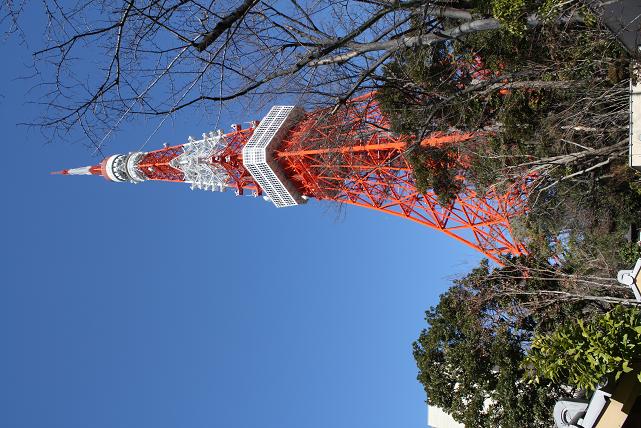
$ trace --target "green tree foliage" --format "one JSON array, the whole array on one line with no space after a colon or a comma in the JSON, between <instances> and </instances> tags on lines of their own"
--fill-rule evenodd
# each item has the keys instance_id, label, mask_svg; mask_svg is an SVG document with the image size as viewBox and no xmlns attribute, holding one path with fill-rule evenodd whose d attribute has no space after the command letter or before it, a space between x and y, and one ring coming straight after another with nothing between
<instances>
[{"instance_id":1,"label":"green tree foliage","mask_svg":"<svg viewBox=\"0 0 641 428\"><path fill-rule=\"evenodd\" d=\"M525 355L525 344L531 339L535 325L531 317L518 317L504 307L501 299L494 299L475 287L489 275L489 265L485 262L463 279L456 281L454 286L440 298L439 304L426 312L426 318L429 328L423 330L414 345L414 355L419 371L418 380L423 384L430 403L442 408L467 426L480 427L546 427L550 425L551 410L557 391L554 385L545 383L529 384L521 380L524 372L521 363Z\"/></svg>"},{"instance_id":2,"label":"green tree foliage","mask_svg":"<svg viewBox=\"0 0 641 428\"><path fill-rule=\"evenodd\" d=\"M507 34L518 37L523 37L529 29L526 23L528 16L535 16L539 19L550 21L559 17L563 10L563 6L570 3L564 0L473 0L472 3L477 12L492 16L500 21L502 25L501 31ZM587 9L583 8L579 11L584 15L588 13Z\"/></svg>"},{"instance_id":3,"label":"green tree foliage","mask_svg":"<svg viewBox=\"0 0 641 428\"><path fill-rule=\"evenodd\" d=\"M606 377L612 375L617 381L622 374L632 371L632 364L641 359L641 312L636 308L618 306L609 312L585 322L580 319L562 326L552 333L538 336L533 339L531 349L523 364L529 368L528 376L536 381L546 378L554 381L576 386L589 391L594 390ZM641 383L641 373L637 376Z\"/></svg>"},{"instance_id":4,"label":"green tree foliage","mask_svg":"<svg viewBox=\"0 0 641 428\"><path fill-rule=\"evenodd\" d=\"M445 44L440 44L420 49L405 50L384 66L384 78L386 82L378 91L377 96L382 108L391 120L392 131L402 133L420 135L428 126L430 130L435 129L446 129L454 123L461 123L467 113L464 108L455 117L444 101L458 92L472 81L471 73L454 57Z\"/></svg>"},{"instance_id":5,"label":"green tree foliage","mask_svg":"<svg viewBox=\"0 0 641 428\"><path fill-rule=\"evenodd\" d=\"M529 212L515 232L540 259L551 258L560 263L575 264L594 259L604 277L629 264L635 249L626 250L625 234L641 213L641 177L626 167L628 57L609 33L590 20L563 27L548 25L528 29L521 34L504 29L479 32L440 45L400 52L385 66L379 98L383 110L390 119L393 131L416 135L418 140L433 131L478 131L486 136L433 151L412 149L408 156L421 190L432 188L443 203L450 200L465 184L482 193L490 188L505 189L527 177L535 179L537 184L530 187ZM518 2L488 0L472 2L478 13L516 22L534 13L543 18L557 15L564 2L523 0Z\"/></svg>"},{"instance_id":6,"label":"green tree foliage","mask_svg":"<svg viewBox=\"0 0 641 428\"><path fill-rule=\"evenodd\" d=\"M494 0L492 3L492 15L500 21L503 25L503 30L514 35L523 35L527 29L526 21L525 23L528 4L534 3L523 0Z\"/></svg>"},{"instance_id":7,"label":"green tree foliage","mask_svg":"<svg viewBox=\"0 0 641 428\"><path fill-rule=\"evenodd\" d=\"M512 222L512 232L528 245L529 255L505 260L505 266L491 269L486 261L456 283L426 315L427 327L414 344L414 355L429 402L444 409L459 421L474 427L550 426L551 406L559 393L567 394L568 385L586 386L567 377L540 377L535 384L521 380L532 362L524 363L532 338L556 334L558 324L580 325L594 333L602 315L621 302L631 303L630 290L610 280L618 269L629 266L641 252L639 245L625 243L624 234L641 213L641 179L626 166L628 57L609 34L584 10L575 11L584 20L559 27L557 19L569 3L561 0L478 0L464 3L482 17L494 16L502 24L500 29L473 33L432 46L398 51L384 67L378 99L395 132L415 135L417 144L431 132L478 132L484 136L449 146L424 149L415 144L406 154L420 192L432 188L444 205L467 185L481 193L492 187L500 191L529 177L531 181L527 216ZM628 371L612 349L608 361L618 361L621 367L607 371ZM615 338L628 347L633 338L630 331ZM599 381L598 373L589 373L590 382ZM532 19L545 24L532 28Z\"/></svg>"},{"instance_id":8,"label":"green tree foliage","mask_svg":"<svg viewBox=\"0 0 641 428\"><path fill-rule=\"evenodd\" d=\"M446 206L452 203L463 187L463 181L457 174L461 172L462 168L458 161L456 153L448 147L432 147L416 148L405 155L409 163L412 167L416 186L419 191L424 193L429 189L433 189L438 198L440 204Z\"/></svg>"},{"instance_id":9,"label":"green tree foliage","mask_svg":"<svg viewBox=\"0 0 641 428\"><path fill-rule=\"evenodd\" d=\"M637 223L641 210L641 199L631 185L635 183L635 173L623 164L610 169L609 178L601 180L564 181L551 188L542 191L537 194L538 200L536 204L531 204L524 235L532 251L543 257L559 257L568 267L588 264L597 267L589 258L602 261L600 268L602 276L613 276L619 268L632 266L640 254L637 243L627 243L625 239L631 224Z\"/></svg>"},{"instance_id":10,"label":"green tree foliage","mask_svg":"<svg viewBox=\"0 0 641 428\"><path fill-rule=\"evenodd\" d=\"M577 319L584 319L583 329L592 334L603 325L622 330L604 342L612 348L604 352L616 358L629 351L630 365L632 352L641 357L641 348L634 344L641 338L638 311L620 316L621 312L613 312L605 317L601 315L624 297L629 290L625 286L619 290L610 282L598 283L598 279L570 264L565 265L531 256L508 259L505 266L492 268L486 260L462 278L455 280L452 287L440 297L438 305L426 311L427 327L412 346L419 373L417 378L425 389L429 403L441 407L458 421L474 427L546 427L551 425L552 406L558 397L571 393L573 388L586 386L569 380L552 361L572 348L585 349L593 345L577 344ZM545 343L547 354L536 363L536 369L548 366L562 375L546 377L540 374L537 382L528 382L527 374L534 372L534 364L526 358L533 339L535 344ZM569 340L566 331L557 333L559 325L575 326L574 335ZM571 366L574 360L565 357L558 362L565 368ZM628 351L615 351L618 340ZM560 336L563 340L560 345L549 345ZM598 382L600 377L589 373L588 379ZM588 373L579 364L579 373ZM578 351L570 356L578 358Z\"/></svg>"}]
</instances>

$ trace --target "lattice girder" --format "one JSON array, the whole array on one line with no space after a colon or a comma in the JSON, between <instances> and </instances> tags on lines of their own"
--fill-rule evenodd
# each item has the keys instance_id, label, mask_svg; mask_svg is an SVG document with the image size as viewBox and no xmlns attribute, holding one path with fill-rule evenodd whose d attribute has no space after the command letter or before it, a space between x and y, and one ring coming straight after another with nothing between
<instances>
[{"instance_id":1,"label":"lattice girder","mask_svg":"<svg viewBox=\"0 0 641 428\"><path fill-rule=\"evenodd\" d=\"M239 195L249 190L255 197L264 193L278 205L272 196L277 188L261 189L260 179L277 180L297 204L309 198L328 200L376 210L413 221L439 231L481 252L500 264L500 257L507 254L518 255L525 253L525 249L514 235L510 221L526 212L527 181L504 192L491 191L478 195L472 187L463 182L463 189L450 205L442 206L433 190L421 193L417 188L406 153L420 146L455 145L463 141L483 137L482 133L434 132L419 142L412 136L395 134L389 131L389 124L371 94L352 100L339 109L324 109L304 114L294 107L278 106L276 113L286 110L297 113L278 124L266 120L264 129L270 128L273 135L260 143L260 131L248 146L256 127L243 130L237 125L234 132L204 135L202 140L145 153L141 152L110 156L99 165L60 171L66 175L101 175L111 181L140 182L146 180L189 182L199 188L233 188ZM250 168L272 170L253 176ZM281 197L281 206L291 205ZM247 159L243 159L244 149L247 145ZM250 155L259 160L249 160ZM464 159L457 159L459 166Z\"/></svg>"},{"instance_id":2,"label":"lattice girder","mask_svg":"<svg viewBox=\"0 0 641 428\"><path fill-rule=\"evenodd\" d=\"M277 156L284 168L299 185L304 194L320 199L326 199L372 209L411 220L440 231L483 253L497 262L502 254L522 254L526 251L513 235L509 220L525 212L525 189L521 187L499 194L492 190L480 196L468 185L449 207L441 205L433 191L422 194L417 190L410 165L404 154L413 142L412 137L395 135L385 130L387 124L371 95L357 100L337 115L327 110L310 113L291 130ZM434 133L420 143L422 146L452 144L480 136L473 133L451 132L453 133Z\"/></svg>"}]
</instances>

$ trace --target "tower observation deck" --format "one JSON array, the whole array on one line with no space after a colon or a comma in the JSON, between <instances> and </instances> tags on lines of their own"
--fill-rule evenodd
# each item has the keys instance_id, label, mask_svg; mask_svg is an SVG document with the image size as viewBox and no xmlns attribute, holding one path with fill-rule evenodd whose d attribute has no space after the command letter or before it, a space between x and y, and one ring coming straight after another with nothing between
<instances>
[{"instance_id":1,"label":"tower observation deck","mask_svg":"<svg viewBox=\"0 0 641 428\"><path fill-rule=\"evenodd\" d=\"M434 132L418 143L413 136L393 134L372 93L351 100L336 112L330 108L306 112L296 106L274 106L260 122L253 122L246 130L235 124L231 133L210 132L197 141L190 137L187 143L154 151L112 155L97 165L59 171L63 175L99 175L110 181L137 183L150 180L188 183L194 189L222 191L231 187L238 195L249 194L263 197L279 208L303 204L309 199L328 200L372 209L416 222L441 232L473 248L500 264L500 256L525 254L525 249L513 234L510 220L525 212L526 183L501 192L491 189L480 195L471 186L465 186L453 202L447 205L441 205L433 191L421 192L417 189L410 166L405 155L409 148L419 143L422 147L448 145L479 137L476 133L453 132L449 133Z\"/></svg>"}]
</instances>

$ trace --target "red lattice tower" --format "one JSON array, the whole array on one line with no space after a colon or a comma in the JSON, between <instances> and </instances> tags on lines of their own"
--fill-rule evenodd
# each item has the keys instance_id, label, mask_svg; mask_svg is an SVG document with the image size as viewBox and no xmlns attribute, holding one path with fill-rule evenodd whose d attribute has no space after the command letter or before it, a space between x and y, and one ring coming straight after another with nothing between
<instances>
[{"instance_id":1,"label":"red lattice tower","mask_svg":"<svg viewBox=\"0 0 641 428\"><path fill-rule=\"evenodd\" d=\"M417 190L407 158L407 152L418 148L414 136L392 134L372 93L352 100L340 109L322 109L307 113L294 106L274 106L258 126L254 121L249 129L242 130L239 125L234 125L234 132L204 134L202 139L146 153L142 152L109 156L100 165L60 171L61 174L75 175L86 174L101 175L111 181L136 183L148 180L158 180L191 183L192 189L221 190L232 188L240 195L247 191L256 196L262 195L279 207L298 205L312 198L365 207L411 220L442 232L482 253L499 264L501 255L522 255L526 250L513 234L509 221L525 212L526 184L499 193L493 189L481 195L467 185L451 204L441 205L433 191L422 193ZM434 132L418 143L422 146L454 145L465 140L482 138L480 134L459 132L445 133Z\"/></svg>"}]
</instances>

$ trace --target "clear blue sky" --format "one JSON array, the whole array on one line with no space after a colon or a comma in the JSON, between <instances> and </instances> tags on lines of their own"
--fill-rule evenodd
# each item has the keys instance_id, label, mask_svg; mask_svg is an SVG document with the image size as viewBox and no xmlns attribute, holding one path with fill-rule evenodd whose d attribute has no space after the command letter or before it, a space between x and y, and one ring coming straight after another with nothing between
<instances>
[{"instance_id":1,"label":"clear blue sky","mask_svg":"<svg viewBox=\"0 0 641 428\"><path fill-rule=\"evenodd\" d=\"M15 124L36 116L38 108L24 101L32 82L16 79L27 74L31 49L9 40L0 47L1 69L0 103L4 151L0 179L3 197L0 274L0 428L129 428L272 427L276 428L353 427L426 427L426 408L411 352L411 344L424 326L423 313L447 287L451 278L469 270L480 257L459 243L416 224L363 209L347 208L344 215L324 204L310 203L303 207L277 209L262 199L188 190L188 186L160 183L116 184L94 177L49 176L50 171L98 162L84 146L44 141L40 134ZM146 148L185 142L185 137L214 129L213 118L190 114L168 123ZM136 151L155 125L135 123L111 139L107 152ZM222 125L263 117L264 109L240 116L229 110L222 114Z\"/></svg>"}]
</instances>

